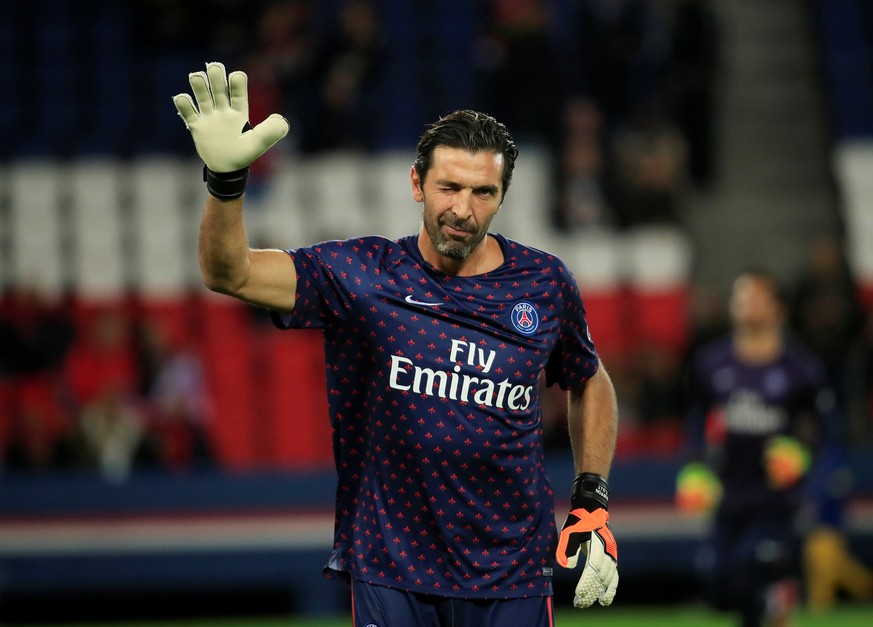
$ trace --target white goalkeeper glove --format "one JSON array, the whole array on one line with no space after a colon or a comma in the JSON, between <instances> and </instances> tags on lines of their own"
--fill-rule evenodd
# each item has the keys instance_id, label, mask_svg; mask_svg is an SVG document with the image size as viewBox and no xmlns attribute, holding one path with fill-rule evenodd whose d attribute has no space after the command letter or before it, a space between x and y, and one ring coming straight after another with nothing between
<instances>
[{"instance_id":1,"label":"white goalkeeper glove","mask_svg":"<svg viewBox=\"0 0 873 627\"><path fill-rule=\"evenodd\" d=\"M610 606L616 593L619 578L617 570L617 546L608 524L608 491L605 479L593 473L581 473L574 482L571 500L571 510L561 530L556 557L560 566L571 569L577 566L580 553L586 557L581 577L575 589L574 606L578 608L590 607L596 600L602 606Z\"/></svg>"},{"instance_id":2,"label":"white goalkeeper glove","mask_svg":"<svg viewBox=\"0 0 873 627\"><path fill-rule=\"evenodd\" d=\"M209 191L218 198L229 199L241 196L245 188L249 166L288 133L289 123L280 114L273 114L253 128L249 122L247 80L245 72L236 71L227 76L224 65L218 61L206 64L206 70L189 74L189 81L196 100L196 107L190 95L186 93L176 95L173 99L175 106L192 135L197 152L205 165L205 178Z\"/></svg>"}]
</instances>

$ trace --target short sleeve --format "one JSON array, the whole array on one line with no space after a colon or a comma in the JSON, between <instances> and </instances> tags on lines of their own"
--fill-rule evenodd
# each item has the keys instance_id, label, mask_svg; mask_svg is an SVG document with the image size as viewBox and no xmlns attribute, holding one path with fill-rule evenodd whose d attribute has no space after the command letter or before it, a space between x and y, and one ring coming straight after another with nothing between
<instances>
[{"instance_id":1,"label":"short sleeve","mask_svg":"<svg viewBox=\"0 0 873 627\"><path fill-rule=\"evenodd\" d=\"M314 246L288 250L288 254L292 257L297 275L297 287L295 309L292 313L271 312L272 321L279 329L302 328L322 328L334 321L340 321L346 317L349 309L348 291L341 279L341 273L335 272L332 263L337 257L335 250L342 242L331 242Z\"/></svg>"},{"instance_id":2,"label":"short sleeve","mask_svg":"<svg viewBox=\"0 0 873 627\"><path fill-rule=\"evenodd\" d=\"M570 389L582 384L595 374L599 366L599 358L587 324L585 308L578 285L569 270L563 267L564 281L561 292L562 298L562 310L557 342L545 367L546 383L550 386L556 383L563 389Z\"/></svg>"}]
</instances>

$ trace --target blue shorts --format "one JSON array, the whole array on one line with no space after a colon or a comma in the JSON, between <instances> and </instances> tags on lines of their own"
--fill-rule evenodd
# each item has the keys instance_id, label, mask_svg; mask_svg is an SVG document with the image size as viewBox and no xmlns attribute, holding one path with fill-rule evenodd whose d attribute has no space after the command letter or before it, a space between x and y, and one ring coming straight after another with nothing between
<instances>
[{"instance_id":1,"label":"blue shorts","mask_svg":"<svg viewBox=\"0 0 873 627\"><path fill-rule=\"evenodd\" d=\"M370 584L351 579L353 627L506 627L510 625L523 625L527 627L554 627L553 603L551 596L503 599L461 599L435 596L403 591Z\"/></svg>"}]
</instances>

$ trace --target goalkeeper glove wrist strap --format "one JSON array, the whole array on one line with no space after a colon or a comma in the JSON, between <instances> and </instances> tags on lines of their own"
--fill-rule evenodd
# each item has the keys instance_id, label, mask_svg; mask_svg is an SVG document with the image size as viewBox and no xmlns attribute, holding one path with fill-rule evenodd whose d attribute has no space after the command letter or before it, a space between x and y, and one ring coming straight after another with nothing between
<instances>
[{"instance_id":1,"label":"goalkeeper glove wrist strap","mask_svg":"<svg viewBox=\"0 0 873 627\"><path fill-rule=\"evenodd\" d=\"M238 198L245 192L249 171L249 167L226 173L218 173L211 170L204 164L203 178L206 183L207 189L212 195L221 200L230 200Z\"/></svg>"},{"instance_id":2,"label":"goalkeeper glove wrist strap","mask_svg":"<svg viewBox=\"0 0 873 627\"><path fill-rule=\"evenodd\" d=\"M600 508L608 511L608 485L606 479L599 474L588 472L584 472L577 475L572 485L571 502L572 509L582 508L588 511L593 511Z\"/></svg>"}]
</instances>

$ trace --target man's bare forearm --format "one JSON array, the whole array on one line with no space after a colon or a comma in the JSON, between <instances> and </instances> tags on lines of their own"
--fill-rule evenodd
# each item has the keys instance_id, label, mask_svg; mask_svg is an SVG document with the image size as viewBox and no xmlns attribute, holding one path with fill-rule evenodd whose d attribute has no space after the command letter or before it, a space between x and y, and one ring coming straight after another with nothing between
<instances>
[{"instance_id":1,"label":"man's bare forearm","mask_svg":"<svg viewBox=\"0 0 873 627\"><path fill-rule=\"evenodd\" d=\"M285 251L273 249L250 249L243 217L243 202L241 198L223 202L211 195L207 199L201 221L199 251L201 274L204 284L211 290L228 295L258 306L288 313L294 309L296 297L296 271L292 259Z\"/></svg>"},{"instance_id":2,"label":"man's bare forearm","mask_svg":"<svg viewBox=\"0 0 873 627\"><path fill-rule=\"evenodd\" d=\"M568 423L576 473L592 472L608 478L616 446L618 415L616 397L611 380L605 369L601 363L599 370L585 385L569 391Z\"/></svg>"},{"instance_id":3,"label":"man's bare forearm","mask_svg":"<svg viewBox=\"0 0 873 627\"><path fill-rule=\"evenodd\" d=\"M243 197L228 201L222 201L208 194L201 221L199 243L199 256L201 276L205 285L211 290L232 294L246 281L249 270L249 250L248 237L243 218Z\"/></svg>"}]
</instances>

